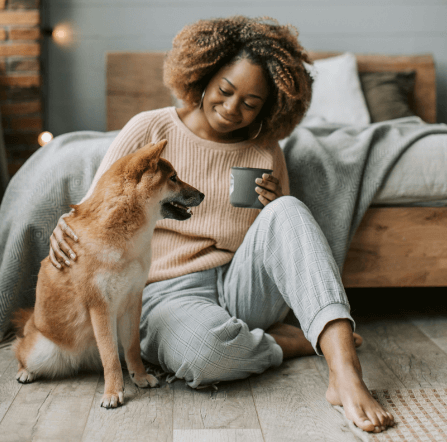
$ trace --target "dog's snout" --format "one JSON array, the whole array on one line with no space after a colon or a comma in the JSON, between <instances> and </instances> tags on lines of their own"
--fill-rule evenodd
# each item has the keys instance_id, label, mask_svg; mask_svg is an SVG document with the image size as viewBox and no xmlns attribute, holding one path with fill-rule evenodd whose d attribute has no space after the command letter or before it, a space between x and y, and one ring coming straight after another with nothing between
<instances>
[{"instance_id":1,"label":"dog's snout","mask_svg":"<svg viewBox=\"0 0 447 442\"><path fill-rule=\"evenodd\" d=\"M205 196L204 194L196 189L193 190L192 189L187 197L188 201L188 205L193 206L198 206L204 200Z\"/></svg>"}]
</instances>

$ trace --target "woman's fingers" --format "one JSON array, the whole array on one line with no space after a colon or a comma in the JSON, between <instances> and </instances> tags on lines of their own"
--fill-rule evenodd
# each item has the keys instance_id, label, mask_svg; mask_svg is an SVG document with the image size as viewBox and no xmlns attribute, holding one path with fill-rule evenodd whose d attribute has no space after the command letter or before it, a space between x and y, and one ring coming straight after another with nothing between
<instances>
[{"instance_id":1,"label":"woman's fingers","mask_svg":"<svg viewBox=\"0 0 447 442\"><path fill-rule=\"evenodd\" d=\"M56 258L52 247L50 245L50 250L49 257L51 262L56 268L61 269L62 267L62 265L58 262Z\"/></svg>"},{"instance_id":2,"label":"woman's fingers","mask_svg":"<svg viewBox=\"0 0 447 442\"><path fill-rule=\"evenodd\" d=\"M265 174L264 173L262 178L258 178L255 180L257 184L267 189L275 191L274 190L278 187L279 181L279 180L271 175Z\"/></svg>"},{"instance_id":3,"label":"woman's fingers","mask_svg":"<svg viewBox=\"0 0 447 442\"><path fill-rule=\"evenodd\" d=\"M57 262L63 266L64 264L68 266L70 265L69 257L71 250L68 244L62 238L59 232L57 232L57 227L50 238L50 250L53 250L54 255Z\"/></svg>"},{"instance_id":4,"label":"woman's fingers","mask_svg":"<svg viewBox=\"0 0 447 442\"><path fill-rule=\"evenodd\" d=\"M277 197L275 193L269 191L264 188L258 187L255 188L255 189L257 193L261 194L260 195L258 199L265 205L272 201Z\"/></svg>"},{"instance_id":5,"label":"woman's fingers","mask_svg":"<svg viewBox=\"0 0 447 442\"><path fill-rule=\"evenodd\" d=\"M64 218L68 216L70 214L63 214L59 220L58 224L63 231L71 238L75 241L77 242L78 240L78 238L71 228L68 225L65 221Z\"/></svg>"}]
</instances>

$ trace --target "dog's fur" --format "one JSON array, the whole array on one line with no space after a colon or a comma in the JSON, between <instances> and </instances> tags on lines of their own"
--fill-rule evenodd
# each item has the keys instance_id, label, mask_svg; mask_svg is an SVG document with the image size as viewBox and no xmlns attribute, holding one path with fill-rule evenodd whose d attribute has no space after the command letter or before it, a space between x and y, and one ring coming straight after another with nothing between
<instances>
[{"instance_id":1,"label":"dog's fur","mask_svg":"<svg viewBox=\"0 0 447 442\"><path fill-rule=\"evenodd\" d=\"M124 386L118 351L118 341L122 345L129 373L134 383L140 387L158 386L158 379L146 373L140 355L139 327L142 305L142 295L151 263L151 241L156 222L164 218L183 220L190 218L188 206L198 206L205 196L196 189L180 180L171 164L160 156L167 142L164 140L155 144L150 144L120 159L101 177L91 197L82 204L71 206L75 211L65 219L81 240L75 246L77 262L58 271L47 256L42 262L36 289L36 302L34 310L19 311L15 318L19 336L13 349L20 364L16 379L22 383L31 382L40 376L49 377L69 375L81 369L100 369L103 365L105 381L105 391L100 405L109 408L123 404ZM67 237L67 242L72 246L74 241Z\"/></svg>"}]
</instances>

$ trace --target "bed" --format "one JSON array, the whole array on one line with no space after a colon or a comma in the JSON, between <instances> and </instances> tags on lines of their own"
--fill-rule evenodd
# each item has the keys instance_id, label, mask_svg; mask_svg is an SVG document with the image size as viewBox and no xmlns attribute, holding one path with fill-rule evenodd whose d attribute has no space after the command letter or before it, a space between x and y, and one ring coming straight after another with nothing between
<instances>
[{"instance_id":1,"label":"bed","mask_svg":"<svg viewBox=\"0 0 447 442\"><path fill-rule=\"evenodd\" d=\"M438 196L436 201L430 201L430 195L425 196L425 201L414 202L402 199L393 207L393 200L386 201L386 187L379 194L367 211L351 242L344 266L342 276L344 287L430 287L447 285L447 236L445 230L447 215L447 202ZM107 54L107 127L108 131L121 129L130 118L139 112L173 105L173 98L162 82L162 68L164 53L111 52ZM400 56L355 54L359 74L370 72L393 72L414 71L414 87L409 96L409 106L414 113L427 123L436 123L436 86L434 61L431 55ZM310 52L312 60L328 59L341 54L330 52Z\"/></svg>"}]
</instances>

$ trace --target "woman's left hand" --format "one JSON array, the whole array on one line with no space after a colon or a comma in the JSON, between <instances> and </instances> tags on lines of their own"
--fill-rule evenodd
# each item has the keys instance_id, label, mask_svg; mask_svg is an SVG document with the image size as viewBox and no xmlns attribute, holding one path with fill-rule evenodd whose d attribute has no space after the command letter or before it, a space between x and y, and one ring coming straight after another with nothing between
<instances>
[{"instance_id":1,"label":"woman's left hand","mask_svg":"<svg viewBox=\"0 0 447 442\"><path fill-rule=\"evenodd\" d=\"M266 173L262 175L262 179L258 178L254 181L261 187L256 187L256 192L260 194L258 198L264 206L278 198L283 196L282 189L278 179L275 177Z\"/></svg>"}]
</instances>

